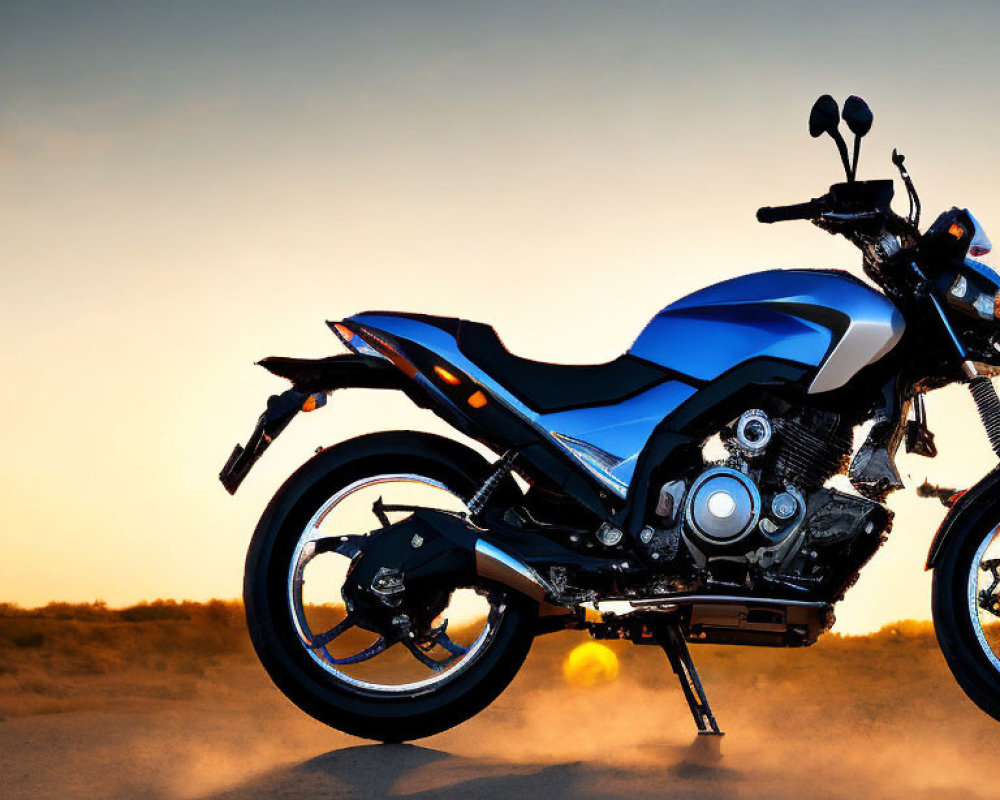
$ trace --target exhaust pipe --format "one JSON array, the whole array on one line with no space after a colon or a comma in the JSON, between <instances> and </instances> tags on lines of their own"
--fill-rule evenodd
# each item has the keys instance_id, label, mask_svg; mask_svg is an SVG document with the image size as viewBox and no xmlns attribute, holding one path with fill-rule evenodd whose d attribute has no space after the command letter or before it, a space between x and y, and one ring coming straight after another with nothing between
<instances>
[{"instance_id":1,"label":"exhaust pipe","mask_svg":"<svg viewBox=\"0 0 1000 800\"><path fill-rule=\"evenodd\" d=\"M555 602L556 593L552 586L530 566L483 539L478 539L475 545L475 568L478 576L498 582L538 602Z\"/></svg>"}]
</instances>

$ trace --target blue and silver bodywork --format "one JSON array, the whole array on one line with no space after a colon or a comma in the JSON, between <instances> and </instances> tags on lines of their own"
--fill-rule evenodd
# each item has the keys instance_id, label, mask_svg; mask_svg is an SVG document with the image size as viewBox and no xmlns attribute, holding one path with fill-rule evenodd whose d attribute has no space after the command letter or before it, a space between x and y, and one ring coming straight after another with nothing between
<instances>
[{"instance_id":1,"label":"blue and silver bodywork","mask_svg":"<svg viewBox=\"0 0 1000 800\"><path fill-rule=\"evenodd\" d=\"M414 343L460 371L559 450L568 455L617 496L625 499L638 459L657 426L704 386L747 362L762 359L779 359L808 369L808 391L815 394L842 388L857 372L886 355L903 336L903 315L882 295L847 273L830 271L775 270L735 278L700 290L666 307L643 330L629 351L629 355L664 368L665 380L621 401L545 413L532 409L463 352L455 335L422 319L374 312L357 315L346 321L394 338L405 353L407 342ZM419 382L441 403L453 404L429 376L417 375Z\"/></svg>"}]
</instances>

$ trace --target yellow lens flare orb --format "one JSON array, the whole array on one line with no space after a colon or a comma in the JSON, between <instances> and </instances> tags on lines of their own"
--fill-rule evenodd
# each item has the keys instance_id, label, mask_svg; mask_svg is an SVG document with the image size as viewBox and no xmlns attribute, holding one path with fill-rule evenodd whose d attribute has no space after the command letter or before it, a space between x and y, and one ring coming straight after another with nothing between
<instances>
[{"instance_id":1,"label":"yellow lens flare orb","mask_svg":"<svg viewBox=\"0 0 1000 800\"><path fill-rule=\"evenodd\" d=\"M574 648L568 655L563 665L564 678L569 685L578 688L589 688L613 682L617 677L619 670L619 663L616 654L608 646L595 642L586 642Z\"/></svg>"}]
</instances>

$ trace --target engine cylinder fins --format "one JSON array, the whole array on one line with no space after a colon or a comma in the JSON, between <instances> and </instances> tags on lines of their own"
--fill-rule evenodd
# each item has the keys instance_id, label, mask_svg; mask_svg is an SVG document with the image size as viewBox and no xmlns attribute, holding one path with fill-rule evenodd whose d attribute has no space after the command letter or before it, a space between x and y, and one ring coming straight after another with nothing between
<instances>
[{"instance_id":1,"label":"engine cylinder fins","mask_svg":"<svg viewBox=\"0 0 1000 800\"><path fill-rule=\"evenodd\" d=\"M716 467L703 472L693 483L685 505L685 520L690 533L703 542L715 547L731 545L740 541L754 530L759 520L761 511L761 497L755 484L743 473L726 467Z\"/></svg>"},{"instance_id":2,"label":"engine cylinder fins","mask_svg":"<svg viewBox=\"0 0 1000 800\"><path fill-rule=\"evenodd\" d=\"M751 409L744 412L737 421L734 433L735 441L738 448L746 457L751 458L762 454L772 440L773 432L773 427L768 416L762 409Z\"/></svg>"},{"instance_id":3,"label":"engine cylinder fins","mask_svg":"<svg viewBox=\"0 0 1000 800\"><path fill-rule=\"evenodd\" d=\"M827 419L817 419L810 425L796 419L784 418L775 421L775 430L779 437L773 472L787 482L808 490L822 486L829 477L846 471L853 445L853 434L849 427L841 422L835 415L824 415Z\"/></svg>"}]
</instances>

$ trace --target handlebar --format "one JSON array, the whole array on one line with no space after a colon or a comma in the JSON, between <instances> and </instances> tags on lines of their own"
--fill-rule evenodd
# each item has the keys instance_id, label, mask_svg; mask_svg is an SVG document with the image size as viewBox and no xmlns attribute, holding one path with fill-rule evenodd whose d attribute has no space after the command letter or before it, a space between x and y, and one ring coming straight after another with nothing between
<instances>
[{"instance_id":1,"label":"handlebar","mask_svg":"<svg viewBox=\"0 0 1000 800\"><path fill-rule=\"evenodd\" d=\"M815 199L808 202L784 206L768 207L760 207L757 212L757 220L762 223L772 223L784 221L813 219L819 217L826 208L826 204Z\"/></svg>"}]
</instances>

